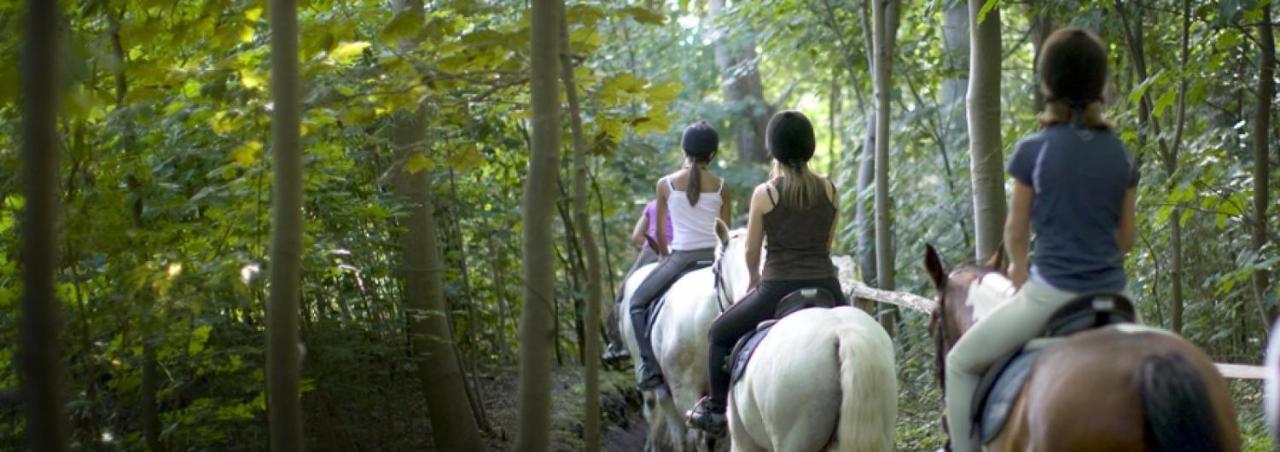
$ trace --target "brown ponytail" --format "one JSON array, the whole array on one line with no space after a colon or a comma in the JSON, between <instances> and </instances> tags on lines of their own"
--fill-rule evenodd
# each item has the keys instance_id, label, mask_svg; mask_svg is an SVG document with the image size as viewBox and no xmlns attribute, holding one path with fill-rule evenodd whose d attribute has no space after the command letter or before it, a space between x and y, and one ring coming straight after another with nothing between
<instances>
[{"instance_id":1,"label":"brown ponytail","mask_svg":"<svg viewBox=\"0 0 1280 452\"><path fill-rule=\"evenodd\" d=\"M686 195L691 206L696 205L700 197L701 191L701 176L698 162L695 161L691 163L688 174L689 178L687 184Z\"/></svg>"}]
</instances>

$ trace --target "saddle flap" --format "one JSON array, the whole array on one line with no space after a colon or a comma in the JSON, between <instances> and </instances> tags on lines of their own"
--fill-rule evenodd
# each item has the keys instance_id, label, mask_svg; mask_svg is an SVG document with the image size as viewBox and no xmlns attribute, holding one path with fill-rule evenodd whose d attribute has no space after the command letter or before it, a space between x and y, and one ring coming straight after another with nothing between
<instances>
[{"instance_id":1,"label":"saddle flap","mask_svg":"<svg viewBox=\"0 0 1280 452\"><path fill-rule=\"evenodd\" d=\"M782 318L799 310L814 307L829 308L837 306L836 298L829 290L813 287L808 288L804 288L793 291L782 298L775 309L775 318Z\"/></svg>"},{"instance_id":2,"label":"saddle flap","mask_svg":"<svg viewBox=\"0 0 1280 452\"><path fill-rule=\"evenodd\" d=\"M768 320L759 324L756 329L748 333L739 339L729 356L728 360L725 364L731 376L730 382L735 383L740 379L745 372L747 365L755 351L771 329L776 324L776 320Z\"/></svg>"},{"instance_id":3,"label":"saddle flap","mask_svg":"<svg viewBox=\"0 0 1280 452\"><path fill-rule=\"evenodd\" d=\"M977 432L983 444L990 442L1001 432L1008 419L1009 413L1016 402L1029 375L1032 366L1036 357L1042 349L1023 349L1006 356L996 363L983 377L977 391L974 395L975 401L972 414Z\"/></svg>"},{"instance_id":4,"label":"saddle flap","mask_svg":"<svg viewBox=\"0 0 1280 452\"><path fill-rule=\"evenodd\" d=\"M1123 295L1115 293L1095 293L1081 296L1076 298L1064 305L1055 312L1048 323L1044 335L1052 337L1063 337L1084 331L1118 323L1132 323L1136 321L1136 315L1132 302Z\"/></svg>"}]
</instances>

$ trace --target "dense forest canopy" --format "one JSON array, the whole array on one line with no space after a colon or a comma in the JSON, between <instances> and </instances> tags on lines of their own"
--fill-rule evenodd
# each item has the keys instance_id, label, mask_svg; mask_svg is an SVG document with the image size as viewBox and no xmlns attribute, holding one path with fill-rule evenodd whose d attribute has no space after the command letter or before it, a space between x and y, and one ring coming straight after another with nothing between
<instances>
[{"instance_id":1,"label":"dense forest canopy","mask_svg":"<svg viewBox=\"0 0 1280 452\"><path fill-rule=\"evenodd\" d=\"M607 313L635 254L629 233L659 177L680 167L679 132L703 119L720 131L722 152L710 166L736 193L733 228L745 225L747 195L769 174L763 124L776 110L799 109L815 122L818 147L812 166L839 186L841 209L833 254L854 256L867 284L933 296L919 263L925 243L934 244L951 265L982 256L1008 187L1002 168L1017 140L1037 130L1044 103L1034 64L1046 34L1068 24L1095 31L1109 47L1106 115L1140 164L1137 245L1124 264L1143 319L1183 334L1220 362L1258 364L1280 300L1277 205L1273 6L1269 0L1019 1L886 1L897 14L883 68L877 62L871 0L571 1L553 12L532 13L529 2L502 0L299 1L296 81L300 106L301 202L299 309L302 423L305 442L321 449L422 449L447 443L511 448L518 428L516 376L528 265L547 270L552 380L520 389L554 388L547 427L557 447L582 448L584 392L607 391L604 420L614 424L634 410L629 369L608 369L585 385L581 366L598 363L589 303ZM81 0L59 2L56 90L58 170L58 227L48 231L58 251L54 291L60 310L61 390L69 442L77 449L262 449L268 444L266 350L276 175L271 14L265 2L241 0ZM22 188L23 102L31 88L19 71L30 34L24 1L0 0L0 162L0 363L0 449L19 449L26 425L19 387L23 212L31 207ZM932 451L943 440L927 315L869 305L895 335L902 392L897 447ZM1271 450L1259 412L1260 383L1232 381L1248 449ZM543 191L526 191L535 143L556 143L558 178L538 179ZM550 220L547 261L529 262L524 254L530 218ZM537 77L537 30L568 38ZM559 118L548 138L530 106L541 95ZM877 145L886 147L887 178L873 173ZM971 6L987 31L970 34ZM532 86L552 86L558 94L534 93ZM876 181L886 187L877 210ZM521 204L530 192L546 202ZM889 116L878 117L881 94Z\"/></svg>"}]
</instances>

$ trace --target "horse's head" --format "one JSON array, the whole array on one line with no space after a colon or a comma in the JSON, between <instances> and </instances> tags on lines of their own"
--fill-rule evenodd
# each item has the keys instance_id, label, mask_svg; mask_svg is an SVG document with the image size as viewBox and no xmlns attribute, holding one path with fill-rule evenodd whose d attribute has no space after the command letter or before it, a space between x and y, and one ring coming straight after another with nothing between
<instances>
[{"instance_id":1,"label":"horse's head","mask_svg":"<svg viewBox=\"0 0 1280 452\"><path fill-rule=\"evenodd\" d=\"M730 230L723 221L716 220L715 230L718 240L715 250L715 271L717 275L718 290L723 292L717 296L723 296L722 306L731 304L744 294L749 283L745 255L745 229Z\"/></svg>"},{"instance_id":2,"label":"horse's head","mask_svg":"<svg viewBox=\"0 0 1280 452\"><path fill-rule=\"evenodd\" d=\"M960 266L948 273L945 269L935 248L930 245L926 245L924 265L932 283L938 294L938 304L931 316L930 333L941 336L948 351L959 337L976 322L972 307L966 304L972 284L989 274L998 273L1005 267L1006 258L1002 248L983 265L968 264Z\"/></svg>"}]
</instances>

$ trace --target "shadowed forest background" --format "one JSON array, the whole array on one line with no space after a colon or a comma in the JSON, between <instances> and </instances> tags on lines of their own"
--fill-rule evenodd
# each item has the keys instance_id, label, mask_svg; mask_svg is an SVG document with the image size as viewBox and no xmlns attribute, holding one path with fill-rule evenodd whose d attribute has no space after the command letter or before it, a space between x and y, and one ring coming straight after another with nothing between
<instances>
[{"instance_id":1,"label":"shadowed forest background","mask_svg":"<svg viewBox=\"0 0 1280 452\"><path fill-rule=\"evenodd\" d=\"M926 242L938 247L949 265L971 260L995 247L1004 213L1004 163L1017 139L1038 129L1042 106L1034 64L1043 37L1069 24L1094 30L1109 45L1111 70L1107 115L1141 165L1137 244L1125 263L1144 320L1179 332L1220 362L1259 364L1280 294L1268 276L1280 267L1275 204L1274 9L1268 0L1008 1L767 0L569 1L562 14L533 14L524 0L300 1L297 9L301 148L303 191L299 304L302 424L306 444L316 450L420 450L462 444L512 449L521 420L515 403L521 347L538 347L520 339L527 265L550 273L553 340L551 385L553 416L546 420L554 451L590 448L582 413L599 352L587 307L596 298L607 311L634 256L630 233L658 178L680 167L679 130L705 119L721 133L721 152L711 167L736 193L733 227L745 226L747 193L768 174L763 128L774 111L797 108L814 120L819 142L813 168L835 180L842 204L833 254L854 255L868 285L934 296L919 262ZM51 233L60 257L56 269L66 433L73 448L91 450L265 449L268 439L265 351L271 263L273 163L270 22L266 2L241 0L80 0L61 2L57 132L59 224ZM0 173L0 449L19 450L26 425L18 389L22 191L20 58L27 33L22 2L0 2ZM942 445L939 396L927 315L872 306L895 337L901 388L897 448L930 451ZM543 51L554 58L554 90L538 93L560 106L560 155L538 210L523 204L534 138L531 27L540 20L568 42ZM599 372L606 448L631 450L639 400L629 365ZM1247 450L1274 450L1261 421L1261 382L1231 380ZM548 218L553 239L546 261L525 260L525 222ZM872 39L870 1L898 5L889 20L897 42ZM881 222L876 224L875 138L888 144ZM889 135L875 137L877 115L886 112ZM893 62L875 70L872 55L879 47Z\"/></svg>"}]
</instances>

